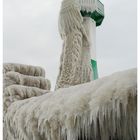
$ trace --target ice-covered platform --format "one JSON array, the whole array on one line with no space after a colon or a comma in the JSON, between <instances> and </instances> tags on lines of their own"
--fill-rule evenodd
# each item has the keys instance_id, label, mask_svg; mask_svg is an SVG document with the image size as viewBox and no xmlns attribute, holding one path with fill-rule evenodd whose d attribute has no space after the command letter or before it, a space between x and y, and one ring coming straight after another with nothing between
<instances>
[{"instance_id":1,"label":"ice-covered platform","mask_svg":"<svg viewBox=\"0 0 140 140\"><path fill-rule=\"evenodd\" d=\"M136 69L132 69L126 71L115 73L109 76L88 83L67 88L60 89L54 92L45 94L38 97L34 97L27 99L16 101L9 106L7 113L5 116L5 121L6 127L5 132L7 140L115 140L113 139L122 140L136 140L137 124L136 117L137 119L137 73ZM14 96L10 97L14 99Z\"/></svg>"}]
</instances>

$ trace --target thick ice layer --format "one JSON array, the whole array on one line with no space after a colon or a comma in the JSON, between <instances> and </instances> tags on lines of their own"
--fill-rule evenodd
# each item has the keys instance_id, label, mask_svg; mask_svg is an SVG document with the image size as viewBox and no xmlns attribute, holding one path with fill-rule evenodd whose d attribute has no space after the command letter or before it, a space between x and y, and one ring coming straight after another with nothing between
<instances>
[{"instance_id":1,"label":"thick ice layer","mask_svg":"<svg viewBox=\"0 0 140 140\"><path fill-rule=\"evenodd\" d=\"M93 75L91 65L90 47L91 47L88 34L89 34L88 27L88 23L83 18L80 12L80 8L77 0L63 0L62 3L59 18L59 31L62 38L64 42L63 45L63 50L61 55L60 64L59 74L57 78L56 87L56 89L61 88L68 87L88 82L92 80Z\"/></svg>"},{"instance_id":2,"label":"thick ice layer","mask_svg":"<svg viewBox=\"0 0 140 140\"><path fill-rule=\"evenodd\" d=\"M4 107L4 113L6 112L8 107L14 102L19 100L23 100L29 98L42 95L51 91L41 89L36 87L32 87L19 85L11 85L4 89L3 97Z\"/></svg>"},{"instance_id":3,"label":"thick ice layer","mask_svg":"<svg viewBox=\"0 0 140 140\"><path fill-rule=\"evenodd\" d=\"M95 11L96 5L96 0L77 0L80 6L81 10L89 12L91 12Z\"/></svg>"},{"instance_id":4,"label":"thick ice layer","mask_svg":"<svg viewBox=\"0 0 140 140\"><path fill-rule=\"evenodd\" d=\"M51 86L50 81L46 79L43 77L32 76L26 75L21 74L17 72L9 71L11 72L8 72L3 76L7 78L4 78L5 81L3 82L7 84L4 86L8 86L14 84L29 86L36 87L47 90L50 90ZM12 82L13 80L13 84Z\"/></svg>"},{"instance_id":5,"label":"thick ice layer","mask_svg":"<svg viewBox=\"0 0 140 140\"><path fill-rule=\"evenodd\" d=\"M3 68L3 73L6 73L10 71L14 71L25 75L38 76L46 77L45 76L45 70L42 68L38 66L34 66L21 64L11 63L4 63Z\"/></svg>"},{"instance_id":6,"label":"thick ice layer","mask_svg":"<svg viewBox=\"0 0 140 140\"><path fill-rule=\"evenodd\" d=\"M76 2L78 1L72 0L63 0L61 6L61 8L59 16L59 30L60 34L62 37L62 39L64 39L66 35L72 31L74 29L81 29L82 32L83 28L82 24L83 20L82 16L80 12L80 8L78 3Z\"/></svg>"},{"instance_id":7,"label":"thick ice layer","mask_svg":"<svg viewBox=\"0 0 140 140\"><path fill-rule=\"evenodd\" d=\"M137 125L136 121L137 113L136 108L137 78L136 69L116 73L110 76L88 83L68 88L59 89L52 94L47 94L37 97L30 98L25 100L19 101L14 102L8 109L6 116L5 114L6 127L5 131L7 131L6 140L107 140L115 138L119 140L136 140L136 131Z\"/></svg>"},{"instance_id":8,"label":"thick ice layer","mask_svg":"<svg viewBox=\"0 0 140 140\"><path fill-rule=\"evenodd\" d=\"M21 100L27 99L33 97L42 95L51 91L47 91L50 90L50 81L46 79L45 78L45 72L43 68L33 66L18 64L10 63L6 63L8 64L4 64L3 79L3 103L4 121L4 139L6 139L7 135L7 131L5 125L5 115L7 112L8 107L14 102Z\"/></svg>"}]
</instances>

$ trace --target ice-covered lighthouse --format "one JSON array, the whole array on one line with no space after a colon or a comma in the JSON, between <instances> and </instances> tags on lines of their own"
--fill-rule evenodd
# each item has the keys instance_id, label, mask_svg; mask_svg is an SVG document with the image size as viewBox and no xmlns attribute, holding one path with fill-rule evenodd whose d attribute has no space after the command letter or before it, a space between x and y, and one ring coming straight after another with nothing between
<instances>
[{"instance_id":1,"label":"ice-covered lighthouse","mask_svg":"<svg viewBox=\"0 0 140 140\"><path fill-rule=\"evenodd\" d=\"M59 32L63 41L63 47L60 62L59 73L57 79L56 85L56 89L61 88L72 86L84 83L89 82L98 78L98 74L96 56L96 26L102 25L101 24L104 18L104 5L98 0L63 0L61 6L59 17L58 28L59 26Z\"/></svg>"},{"instance_id":2,"label":"ice-covered lighthouse","mask_svg":"<svg viewBox=\"0 0 140 140\"><path fill-rule=\"evenodd\" d=\"M81 6L81 13L84 18L85 22L88 22L88 24L86 24L86 26L88 33L88 37L90 42L91 56L91 61L93 72L93 79L97 79L98 77L98 72L96 56L96 26L100 26L101 25L104 18L104 5L98 0L79 0L79 2Z\"/></svg>"}]
</instances>

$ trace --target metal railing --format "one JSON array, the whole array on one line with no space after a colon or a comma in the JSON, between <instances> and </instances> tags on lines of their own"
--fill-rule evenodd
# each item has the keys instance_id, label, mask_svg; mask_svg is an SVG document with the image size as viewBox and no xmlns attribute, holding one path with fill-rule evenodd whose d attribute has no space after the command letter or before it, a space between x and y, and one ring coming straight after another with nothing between
<instances>
[{"instance_id":1,"label":"metal railing","mask_svg":"<svg viewBox=\"0 0 140 140\"><path fill-rule=\"evenodd\" d=\"M104 5L98 0L96 0L96 7L99 12L103 15L104 15Z\"/></svg>"}]
</instances>

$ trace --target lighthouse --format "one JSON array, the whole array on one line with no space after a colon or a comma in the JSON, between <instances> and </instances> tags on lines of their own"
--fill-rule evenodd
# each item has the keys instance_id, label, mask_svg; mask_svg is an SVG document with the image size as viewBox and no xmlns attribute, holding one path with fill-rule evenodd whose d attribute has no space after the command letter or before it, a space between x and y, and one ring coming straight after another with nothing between
<instances>
[{"instance_id":1,"label":"lighthouse","mask_svg":"<svg viewBox=\"0 0 140 140\"><path fill-rule=\"evenodd\" d=\"M98 78L98 73L96 55L96 27L100 25L101 25L102 22L104 18L104 5L98 0L63 0L61 5L58 24L58 27L61 38L63 41L63 47L60 62L60 67L55 89L61 88L68 87L84 83L89 82Z\"/></svg>"},{"instance_id":2,"label":"lighthouse","mask_svg":"<svg viewBox=\"0 0 140 140\"><path fill-rule=\"evenodd\" d=\"M94 80L98 78L98 70L96 56L96 27L100 26L101 25L104 18L104 5L98 0L79 0L79 2L81 6L81 13L84 19L85 25L85 26L89 40L90 44L90 50L91 60L91 64L93 72L93 78Z\"/></svg>"}]
</instances>

